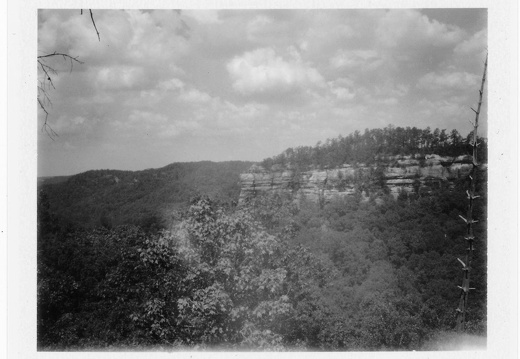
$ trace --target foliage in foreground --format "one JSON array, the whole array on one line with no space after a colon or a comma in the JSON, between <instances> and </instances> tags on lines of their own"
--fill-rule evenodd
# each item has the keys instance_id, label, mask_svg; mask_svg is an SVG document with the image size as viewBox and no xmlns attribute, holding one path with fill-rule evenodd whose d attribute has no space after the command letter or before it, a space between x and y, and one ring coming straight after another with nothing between
<instances>
[{"instance_id":1,"label":"foliage in foreground","mask_svg":"<svg viewBox=\"0 0 520 359\"><path fill-rule=\"evenodd\" d=\"M205 345L224 344L230 347L280 349L288 343L313 343L319 341L320 329L314 320L309 320L305 306L326 308L326 304L320 303L320 290L329 280L332 270L302 247L289 249L277 238L265 232L246 210L228 214L206 198L194 202L175 232L150 235L133 226L66 233L41 232L38 260L38 339L41 346L78 347L113 345L149 345L163 343L174 345ZM327 316L327 311L323 309L322 316Z\"/></svg>"},{"instance_id":2,"label":"foliage in foreground","mask_svg":"<svg viewBox=\"0 0 520 359\"><path fill-rule=\"evenodd\" d=\"M196 198L171 232L151 233L134 226L81 230L60 228L42 197L39 204L38 271L38 342L41 349L80 349L116 346L129 348L147 346L189 347L229 349L282 350L286 349L337 350L396 350L419 349L425 344L438 343L453 326L460 270L456 257L464 253L464 228L457 216L464 212L463 183L454 192L444 188L431 196L410 198L402 195L397 201L390 197L378 201L361 202L355 197L334 201L322 208L302 200L297 206L289 198L260 198L245 208L226 209L206 198ZM475 334L485 334L486 281L485 274L485 207L481 206L477 212L481 221L475 231L482 241L475 259L473 277L476 288L468 315L470 327Z\"/></svg>"}]
</instances>

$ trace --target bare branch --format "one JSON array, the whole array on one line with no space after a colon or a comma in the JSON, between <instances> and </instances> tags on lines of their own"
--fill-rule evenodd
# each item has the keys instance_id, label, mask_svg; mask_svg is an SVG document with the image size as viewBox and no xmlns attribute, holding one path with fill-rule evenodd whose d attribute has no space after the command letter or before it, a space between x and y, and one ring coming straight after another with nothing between
<instances>
[{"instance_id":1,"label":"bare branch","mask_svg":"<svg viewBox=\"0 0 520 359\"><path fill-rule=\"evenodd\" d=\"M61 56L64 58L68 58L72 61L74 61L78 63L83 64L83 62L79 60L78 59L79 56L75 57L73 57L68 54L64 53L59 53L55 52L51 54L41 55L37 57L39 59L51 57L56 56Z\"/></svg>"},{"instance_id":2,"label":"bare branch","mask_svg":"<svg viewBox=\"0 0 520 359\"><path fill-rule=\"evenodd\" d=\"M54 131L50 125L47 122L43 125L42 130L46 130L45 131L50 138L54 141L54 137L59 137L59 135Z\"/></svg>"},{"instance_id":3,"label":"bare branch","mask_svg":"<svg viewBox=\"0 0 520 359\"><path fill-rule=\"evenodd\" d=\"M49 114L39 97L38 99L37 99L40 106L45 113L45 118L44 123L42 127L42 131L45 131L50 138L54 141L54 137L59 137L58 135L52 128L48 123L47 119Z\"/></svg>"},{"instance_id":4,"label":"bare branch","mask_svg":"<svg viewBox=\"0 0 520 359\"><path fill-rule=\"evenodd\" d=\"M52 79L48 71L56 73L55 72L55 70L46 65L44 65L39 59L38 62L45 75L46 79L53 88L55 89L55 87L52 81ZM44 82L45 84L45 79Z\"/></svg>"},{"instance_id":5,"label":"bare branch","mask_svg":"<svg viewBox=\"0 0 520 359\"><path fill-rule=\"evenodd\" d=\"M43 96L44 98L44 102L49 104L52 108L52 103L48 95L46 90L41 86L44 86L44 84L42 85L40 81L40 85L38 87L38 100L40 100L40 97Z\"/></svg>"},{"instance_id":6,"label":"bare branch","mask_svg":"<svg viewBox=\"0 0 520 359\"><path fill-rule=\"evenodd\" d=\"M47 122L48 112L43 104L39 98L37 99L40 106L45 113L46 115L45 122Z\"/></svg>"},{"instance_id":7,"label":"bare branch","mask_svg":"<svg viewBox=\"0 0 520 359\"><path fill-rule=\"evenodd\" d=\"M53 80L53 76L58 76L58 71L44 62L48 59L55 57L60 57L70 62L70 71L72 71L74 62L81 64L84 63L77 58L69 55L70 54L54 52L54 53L37 56L37 62L43 73L43 79L39 80L38 89L38 96L37 100L40 107L45 113L44 123L42 127L42 131L45 131L50 138L54 141L54 137L58 137L58 135L49 124L48 120L49 113L47 109L48 107L53 105L49 97L48 91L55 88Z\"/></svg>"},{"instance_id":8,"label":"bare branch","mask_svg":"<svg viewBox=\"0 0 520 359\"><path fill-rule=\"evenodd\" d=\"M465 262L457 258L463 266L464 273L462 286L458 286L462 291L459 300L459 305L457 309L456 327L459 332L465 330L469 291L473 289L469 287L470 283L470 277L471 265L474 248L473 244L474 236L473 225L479 221L474 219L473 200L479 197L476 193L476 183L478 167L477 157L479 116L481 109L484 88L486 77L488 56L486 56L481 84L479 91L479 100L477 109L470 107L475 114L475 122L469 121L473 127L473 139L468 141L473 145L472 158L473 167L469 176L471 181L469 187L470 187L466 192L468 199L467 215L466 218L461 215L458 216L465 222L467 226L465 239L469 244L466 254Z\"/></svg>"},{"instance_id":9,"label":"bare branch","mask_svg":"<svg viewBox=\"0 0 520 359\"><path fill-rule=\"evenodd\" d=\"M90 14L92 22L98 37L98 41L100 41L100 34L98 30L97 29L96 24L94 20L93 14L91 9L89 9Z\"/></svg>"},{"instance_id":10,"label":"bare branch","mask_svg":"<svg viewBox=\"0 0 520 359\"><path fill-rule=\"evenodd\" d=\"M89 9L90 17L98 38L98 41L100 41L100 34L97 28L94 18L93 13L91 9ZM83 9L80 9L80 15L83 15Z\"/></svg>"},{"instance_id":11,"label":"bare branch","mask_svg":"<svg viewBox=\"0 0 520 359\"><path fill-rule=\"evenodd\" d=\"M54 51L56 52L37 56L37 61L39 68L43 71L42 80L38 79L38 95L37 100L39 105L45 114L45 118L42 130L46 132L53 141L55 136L58 136L56 132L49 126L48 121L49 112L48 112L47 107L53 105L49 97L49 91L55 88L53 80L53 76L58 76L58 71L54 68L46 63L47 59L55 57L62 57L63 60L70 62L70 72L72 72L74 63L83 64L83 62L78 59L78 56L75 57L68 54ZM89 9L90 17L99 41L100 41L100 35L95 22L92 10ZM83 9L80 9L80 14L83 15Z\"/></svg>"}]
</instances>

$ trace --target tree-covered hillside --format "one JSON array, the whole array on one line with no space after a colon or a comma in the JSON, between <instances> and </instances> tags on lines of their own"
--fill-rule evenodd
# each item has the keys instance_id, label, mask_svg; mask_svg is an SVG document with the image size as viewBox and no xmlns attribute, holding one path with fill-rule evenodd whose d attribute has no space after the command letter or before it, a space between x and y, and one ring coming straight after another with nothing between
<instances>
[{"instance_id":1,"label":"tree-covered hillside","mask_svg":"<svg viewBox=\"0 0 520 359\"><path fill-rule=\"evenodd\" d=\"M347 163L361 163L372 164L380 157L395 155L415 155L436 154L442 156L458 156L464 154L470 154L468 144L471 139L471 132L465 137L461 136L457 130L452 130L448 133L445 129L440 130L437 128L432 132L428 126L426 129L395 127L391 125L382 129L366 129L362 135L358 130L346 136L341 136L318 143L314 146L302 146L294 148L289 148L279 155L263 160L262 164L264 168L269 169L274 165L285 166L289 164L302 170L310 167L319 168L335 168ZM487 141L482 138L481 151L481 161L487 161Z\"/></svg>"},{"instance_id":2,"label":"tree-covered hillside","mask_svg":"<svg viewBox=\"0 0 520 359\"><path fill-rule=\"evenodd\" d=\"M115 347L129 349L147 346L154 348L209 348L235 350L403 350L435 349L456 335L453 331L461 270L457 260L465 251L464 226L457 216L465 211L463 191L449 192L441 190L434 195L422 198L384 198L382 203L364 202L354 197L332 202L321 208L314 203L303 203L298 207L284 198L265 198L242 208L226 208L206 198L196 198L175 227L170 231L154 234L133 226L88 230L59 228L45 209L41 207L38 246L38 342L41 350L69 350ZM473 264L472 286L477 288L472 294L467 319L468 332L482 337L486 332L486 237L485 206L480 205L476 213L482 220L474 230L479 242Z\"/></svg>"},{"instance_id":3,"label":"tree-covered hillside","mask_svg":"<svg viewBox=\"0 0 520 359\"><path fill-rule=\"evenodd\" d=\"M174 163L158 169L150 169L139 171L95 170L68 177L64 182L62 178L55 183L49 178L38 188L43 192L51 212L64 221L74 225L92 228L98 226L110 227L125 224L135 224L146 227L156 226L161 227L171 219L172 210L187 205L190 198L198 194L205 194L224 202L229 202L237 199L239 194L238 175L250 167L252 162L231 161L218 163L206 161L189 163Z\"/></svg>"},{"instance_id":4,"label":"tree-covered hillside","mask_svg":"<svg viewBox=\"0 0 520 359\"><path fill-rule=\"evenodd\" d=\"M459 216L466 216L468 178L458 178L452 186L443 186L424 192L364 197L359 192L324 203L293 199L290 194L258 195L237 206L228 203L238 197L237 175L250 167L252 163L234 162L219 164L204 162L172 165L160 169L135 172L123 171L91 171L69 178L66 182L42 186L38 202L38 344L41 350L78 350L116 347L130 350L139 348L257 350L433 350L450 347L445 343L459 337L454 330L462 273L460 262L466 251L466 225ZM471 292L466 320L466 333L484 339L487 331L487 180L485 171L479 171L476 180L476 193L480 196L473 208L476 250L471 265ZM336 142L363 149L355 160L368 162L374 147L354 146L361 143L354 134ZM174 223L165 230L149 230L161 224L151 216L170 213L176 207ZM460 147L448 142L441 154L453 156L465 151L467 144L461 138ZM397 147L383 148L377 154L398 154ZM331 158L336 145L326 145ZM318 161L310 165L326 165Z\"/></svg>"}]
</instances>

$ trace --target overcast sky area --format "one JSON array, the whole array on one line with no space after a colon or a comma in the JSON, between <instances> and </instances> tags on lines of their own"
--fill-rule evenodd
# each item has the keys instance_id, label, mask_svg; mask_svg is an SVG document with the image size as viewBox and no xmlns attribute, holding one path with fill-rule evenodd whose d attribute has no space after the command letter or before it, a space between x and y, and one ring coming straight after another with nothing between
<instances>
[{"instance_id":1,"label":"overcast sky area","mask_svg":"<svg viewBox=\"0 0 520 359\"><path fill-rule=\"evenodd\" d=\"M49 123L58 136L53 139L40 131L38 138L38 176L69 175L92 169L138 170L161 167L174 162L245 160L257 161L278 154L289 147L308 145L368 128L382 128L389 125L406 127L456 129L464 136L472 129L469 121L475 117L469 106L476 108L487 44L487 11L476 9L436 9L432 10L292 10L152 11L94 10L95 21L101 37L99 41L87 11L40 10L38 16L38 55L59 52L76 56L84 63L73 66L59 58L46 62L59 71L53 79L55 89L50 90ZM487 101L485 96L480 132L486 135ZM42 126L45 115L40 109L38 127Z\"/></svg>"}]
</instances>

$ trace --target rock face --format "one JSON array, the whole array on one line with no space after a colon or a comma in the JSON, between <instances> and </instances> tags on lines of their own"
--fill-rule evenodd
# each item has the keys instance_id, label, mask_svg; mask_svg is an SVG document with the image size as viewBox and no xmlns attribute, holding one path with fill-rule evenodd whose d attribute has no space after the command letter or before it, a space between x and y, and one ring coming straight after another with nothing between
<instances>
[{"instance_id":1,"label":"rock face","mask_svg":"<svg viewBox=\"0 0 520 359\"><path fill-rule=\"evenodd\" d=\"M304 197L313 201L329 201L333 198L352 195L358 191L366 197L372 192L387 188L394 197L398 196L400 192L415 193L419 191L427 191L440 186L451 186L456 179L466 177L472 169L472 156L444 157L433 154L424 156L394 156L380 157L376 159L376 164L368 166L362 163L354 165L344 165L340 168L317 170L299 171L289 166L283 168L276 166L268 170L258 165L253 165L248 172L240 175L241 192L240 197L240 202L244 202L248 198L253 197L261 193L287 193L296 198Z\"/></svg>"}]
</instances>

